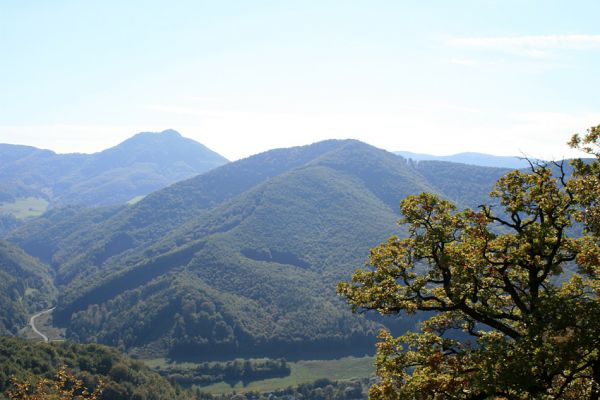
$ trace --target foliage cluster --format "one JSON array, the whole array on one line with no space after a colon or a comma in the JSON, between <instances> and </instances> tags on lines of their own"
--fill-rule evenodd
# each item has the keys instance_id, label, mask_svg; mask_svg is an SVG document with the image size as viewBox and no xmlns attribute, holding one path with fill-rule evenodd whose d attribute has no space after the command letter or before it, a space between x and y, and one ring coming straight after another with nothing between
<instances>
[{"instance_id":1,"label":"foliage cluster","mask_svg":"<svg viewBox=\"0 0 600 400\"><path fill-rule=\"evenodd\" d=\"M402 222L408 227L409 237L402 239L394 236L370 251L370 269L356 270L351 283L341 283L337 288L356 309L373 309L385 314L431 312L430 318L423 322L419 331L396 337L382 330L377 348L376 369L381 380L369 390L373 399L401 398L406 399L598 399L600 395L600 206L600 126L591 129L583 138L575 134L570 144L596 157L591 160L575 160L572 164L574 169L570 177L562 164L547 165L532 163L530 172L513 171L500 178L491 194L494 204L480 206L478 211L467 209L460 211L449 201L428 193L408 197L401 202ZM571 236L574 224L582 224L583 230L580 236Z\"/></svg>"},{"instance_id":2,"label":"foliage cluster","mask_svg":"<svg viewBox=\"0 0 600 400\"><path fill-rule=\"evenodd\" d=\"M83 381L66 371L65 367L61 367L58 371L53 379L45 378L36 378L32 376L20 383L15 377L11 377L11 388L5 393L10 400L98 400L105 384L100 380L92 392L85 387Z\"/></svg>"}]
</instances>

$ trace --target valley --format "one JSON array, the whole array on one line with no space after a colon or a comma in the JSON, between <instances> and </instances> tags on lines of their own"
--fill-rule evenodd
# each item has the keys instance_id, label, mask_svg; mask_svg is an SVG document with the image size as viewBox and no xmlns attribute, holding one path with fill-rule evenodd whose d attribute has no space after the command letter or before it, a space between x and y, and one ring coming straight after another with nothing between
<instances>
[{"instance_id":1,"label":"valley","mask_svg":"<svg viewBox=\"0 0 600 400\"><path fill-rule=\"evenodd\" d=\"M600 100L600 52L599 1L272 1L83 1L0 1L0 400L600 400Z\"/></svg>"},{"instance_id":2,"label":"valley","mask_svg":"<svg viewBox=\"0 0 600 400\"><path fill-rule=\"evenodd\" d=\"M374 372L372 356L357 357L350 356L337 359L321 360L301 360L288 363L291 370L288 376L279 378L274 378L252 381L246 384L240 381L230 383L222 382L198 388L205 392L213 394L226 394L235 391L236 393L257 392L266 392L284 389L314 382L320 380L327 379L333 381L356 381L367 380L373 376Z\"/></svg>"},{"instance_id":3,"label":"valley","mask_svg":"<svg viewBox=\"0 0 600 400\"><path fill-rule=\"evenodd\" d=\"M335 292L336 283L348 279L353 271L365 263L371 247L393 235L405 236L407 232L397 225L400 198L423 192L435 193L463 207L475 207L484 202L495 181L508 170L440 161L412 161L355 140L331 140L300 147L273 150L221 166L127 202L111 205L53 204L44 214L24 221L5 233L1 248L8 263L3 264L4 284L12 285L2 307L5 331L43 342L97 343L119 349L167 379L189 389L217 396L244 393L285 391L289 386L315 391L314 382L344 382L339 390L363 390L374 372L373 349L379 329L386 328L397 334L417 329L423 314L388 319L373 313L352 313Z\"/></svg>"},{"instance_id":4,"label":"valley","mask_svg":"<svg viewBox=\"0 0 600 400\"><path fill-rule=\"evenodd\" d=\"M374 316L356 316L346 309L334 293L335 284L364 262L369 248L397 231L398 199L423 191L443 193L461 204L477 204L504 170L437 162L413 164L397 156L356 141L328 141L297 148L274 150L235 162L148 195L134 205L97 209L57 209L12 231L7 238L52 267L59 292L54 321L67 329L67 338L79 341L94 341L123 348L129 352L144 357L148 355L214 357L293 357L306 352L328 352L339 355L351 348L371 349L380 324ZM391 323L396 329L407 330L416 322L409 320ZM458 174L464 178L452 180Z\"/></svg>"}]
</instances>

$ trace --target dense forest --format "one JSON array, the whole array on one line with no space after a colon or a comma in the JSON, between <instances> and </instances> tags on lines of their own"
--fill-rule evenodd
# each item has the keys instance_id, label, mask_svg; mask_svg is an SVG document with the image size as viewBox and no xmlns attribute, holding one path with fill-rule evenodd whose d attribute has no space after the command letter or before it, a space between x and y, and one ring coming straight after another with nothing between
<instances>
[{"instance_id":1,"label":"dense forest","mask_svg":"<svg viewBox=\"0 0 600 400\"><path fill-rule=\"evenodd\" d=\"M60 293L54 320L67 327L68 338L78 341L97 341L145 356L157 354L175 357L192 354L209 360L217 354L238 357L286 357L294 353L321 352L340 354L370 351L382 321L373 315L354 316L335 295L334 286L365 260L369 248L395 231L399 198L423 191L436 192L465 205L477 205L505 170L431 161L415 163L357 141L325 141L297 148L273 150L229 164L151 194L135 205L92 209L70 207L57 209L11 232L8 239L52 266ZM416 320L395 321L395 329L412 329Z\"/></svg>"},{"instance_id":2,"label":"dense forest","mask_svg":"<svg viewBox=\"0 0 600 400\"><path fill-rule=\"evenodd\" d=\"M107 383L101 398L106 400L153 399L191 399L192 395L173 385L167 380L151 370L138 361L131 360L115 349L95 344L81 345L69 342L53 343L41 343L21 340L17 338L0 336L0 397L10 386L10 378L14 376L19 380L25 380L32 374L39 377L52 378L60 368L64 366L77 377L83 381L86 387L92 389L101 379Z\"/></svg>"}]
</instances>

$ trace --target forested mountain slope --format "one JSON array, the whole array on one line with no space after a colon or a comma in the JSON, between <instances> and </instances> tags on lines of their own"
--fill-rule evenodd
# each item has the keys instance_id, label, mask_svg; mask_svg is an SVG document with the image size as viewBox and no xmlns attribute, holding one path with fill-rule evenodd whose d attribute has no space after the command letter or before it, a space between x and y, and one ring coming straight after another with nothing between
<instances>
[{"instance_id":1,"label":"forested mountain slope","mask_svg":"<svg viewBox=\"0 0 600 400\"><path fill-rule=\"evenodd\" d=\"M169 381L146 367L140 362L132 360L115 349L95 344L81 345L68 342L54 343L43 343L28 341L12 337L0 337L0 399L5 399L4 395L11 386L10 378L14 376L19 381L30 379L33 373L38 379L42 377L53 379L60 368L64 367L67 371L83 381L85 387L92 390L101 379L106 384L100 399L124 400L135 399L140 400L165 399L191 399L195 398L192 394L172 385Z\"/></svg>"},{"instance_id":2,"label":"forested mountain slope","mask_svg":"<svg viewBox=\"0 0 600 400\"><path fill-rule=\"evenodd\" d=\"M52 304L55 298L55 292L48 267L26 254L20 249L6 241L0 240L0 334L14 334L27 324L29 314L42 310Z\"/></svg>"},{"instance_id":3,"label":"forested mountain slope","mask_svg":"<svg viewBox=\"0 0 600 400\"><path fill-rule=\"evenodd\" d=\"M352 315L334 294L335 282L346 278L367 259L368 249L397 231L398 201L407 195L424 191L437 192L463 204L476 205L483 201L494 182L505 170L435 162L414 164L387 152L353 140L323 142L297 148L273 150L225 166L151 194L133 206L92 211L80 210L59 210L17 230L10 238L31 253L53 264L61 292L55 317L68 326L70 337L122 346L130 351L210 356L236 354L286 355L295 352L342 350L370 343L379 325L361 316Z\"/></svg>"},{"instance_id":4,"label":"forested mountain slope","mask_svg":"<svg viewBox=\"0 0 600 400\"><path fill-rule=\"evenodd\" d=\"M197 142L183 137L172 129L159 133L139 133L116 146L94 154L60 154L27 146L0 144L0 204L8 204L30 198L46 201L53 205L77 204L88 205L117 204L126 202L138 196L144 195L180 180L188 178L226 163L226 159Z\"/></svg>"},{"instance_id":5,"label":"forested mountain slope","mask_svg":"<svg viewBox=\"0 0 600 400\"><path fill-rule=\"evenodd\" d=\"M109 257L129 249L151 244L185 222L198 218L217 206L274 177L303 165L339 146L338 141L326 141L311 145L286 149L276 149L234 162L151 194L135 205L127 207L98 209L75 208L59 209L44 215L12 233L11 238L29 253L55 266L68 267L69 263L81 264L79 258L100 259ZM115 249L110 244L118 244L119 249Z\"/></svg>"}]
</instances>

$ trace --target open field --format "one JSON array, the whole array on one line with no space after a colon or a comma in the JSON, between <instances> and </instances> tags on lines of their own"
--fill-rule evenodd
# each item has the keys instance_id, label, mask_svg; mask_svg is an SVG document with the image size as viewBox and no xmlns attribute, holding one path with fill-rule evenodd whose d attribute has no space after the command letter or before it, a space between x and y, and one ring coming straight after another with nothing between
<instances>
[{"instance_id":1,"label":"open field","mask_svg":"<svg viewBox=\"0 0 600 400\"><path fill-rule=\"evenodd\" d=\"M45 199L33 197L26 198L20 199L10 203L0 203L0 213L13 215L16 219L24 219L38 216L42 214L47 210L49 203Z\"/></svg>"},{"instance_id":2,"label":"open field","mask_svg":"<svg viewBox=\"0 0 600 400\"><path fill-rule=\"evenodd\" d=\"M293 362L287 362L292 371L289 376L281 378L275 378L253 381L244 386L241 381L232 386L224 382L206 386L198 387L201 391L213 394L218 394L229 393L233 391L240 393L251 391L256 391L261 392L286 388L290 386L296 386L300 384L312 382L318 379L325 378L332 380L344 380L354 378L366 378L370 376L374 373L373 361L373 356L355 357L354 356L331 360L305 360ZM167 365L167 360L163 359L155 359L151 360L144 360L144 363L151 367L163 367ZM194 363L179 363L176 365L193 368Z\"/></svg>"}]
</instances>

